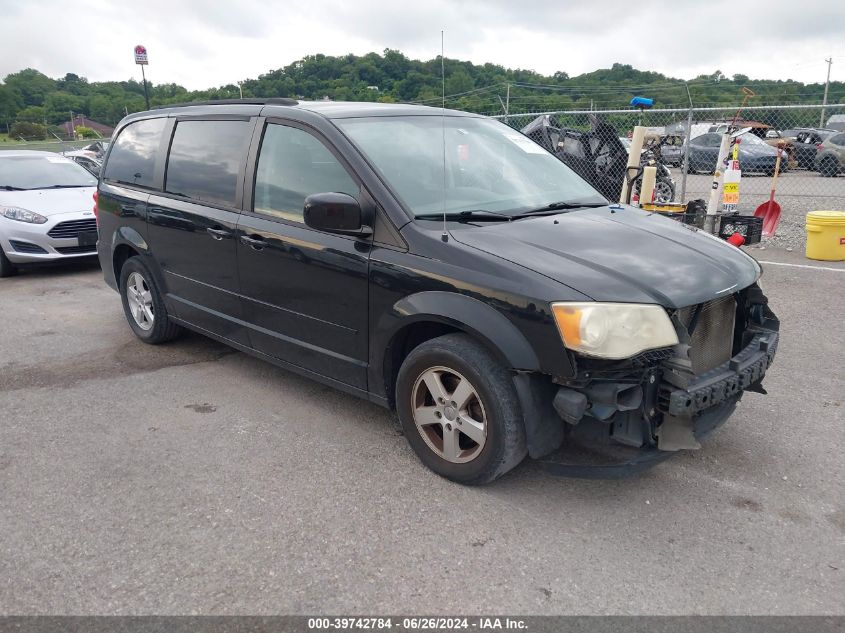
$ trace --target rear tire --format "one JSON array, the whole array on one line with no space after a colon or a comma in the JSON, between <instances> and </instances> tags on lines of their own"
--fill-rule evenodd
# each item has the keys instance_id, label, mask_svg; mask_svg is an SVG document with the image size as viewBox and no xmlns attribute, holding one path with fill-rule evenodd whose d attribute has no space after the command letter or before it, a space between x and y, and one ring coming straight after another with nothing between
<instances>
[{"instance_id":1,"label":"rear tire","mask_svg":"<svg viewBox=\"0 0 845 633\"><path fill-rule=\"evenodd\" d=\"M524 423L511 374L490 352L465 334L449 334L428 341L415 348L404 361L399 371L396 386L396 407L402 429L409 443L422 462L435 473L458 483L476 485L491 482L519 464L527 454Z\"/></svg>"},{"instance_id":2,"label":"rear tire","mask_svg":"<svg viewBox=\"0 0 845 633\"><path fill-rule=\"evenodd\" d=\"M16 275L18 273L18 269L6 256L1 247L0 249L0 278L8 277Z\"/></svg>"},{"instance_id":3,"label":"rear tire","mask_svg":"<svg viewBox=\"0 0 845 633\"><path fill-rule=\"evenodd\" d=\"M137 337L144 342L150 344L160 344L174 339L182 333L183 328L169 319L162 296L151 272L145 263L138 256L127 259L120 271L120 292L125 315L130 326Z\"/></svg>"}]
</instances>

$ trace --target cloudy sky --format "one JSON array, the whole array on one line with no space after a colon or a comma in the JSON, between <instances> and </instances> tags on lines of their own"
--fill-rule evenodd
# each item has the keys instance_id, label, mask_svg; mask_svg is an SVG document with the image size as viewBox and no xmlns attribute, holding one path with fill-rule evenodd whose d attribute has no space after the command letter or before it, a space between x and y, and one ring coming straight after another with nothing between
<instances>
[{"instance_id":1,"label":"cloudy sky","mask_svg":"<svg viewBox=\"0 0 845 633\"><path fill-rule=\"evenodd\" d=\"M719 69L728 76L739 72L757 78L824 82L827 56L834 56L832 79L845 80L845 3L840 0L752 0L642 1L508 0L286 0L147 0L128 3L115 0L0 0L0 76L31 66L55 78L71 71L95 81L141 77L131 55L134 44L143 43L150 53L149 79L157 83L175 82L194 89L226 84L284 66L308 54L323 53L331 55L399 49L412 58L431 59L439 53L441 28L446 31L446 57L531 69L547 74L560 70L575 75L620 62L684 79Z\"/></svg>"}]
</instances>

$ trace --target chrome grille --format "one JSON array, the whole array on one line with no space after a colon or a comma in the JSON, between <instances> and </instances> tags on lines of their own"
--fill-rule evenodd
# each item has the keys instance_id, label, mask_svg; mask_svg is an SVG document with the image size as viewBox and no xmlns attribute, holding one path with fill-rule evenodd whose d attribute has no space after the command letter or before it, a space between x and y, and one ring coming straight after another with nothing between
<instances>
[{"instance_id":1,"label":"chrome grille","mask_svg":"<svg viewBox=\"0 0 845 633\"><path fill-rule=\"evenodd\" d=\"M48 234L50 237L58 239L72 238L76 238L80 232L89 231L97 231L96 219L88 219L74 220L62 222L51 228Z\"/></svg>"},{"instance_id":2,"label":"chrome grille","mask_svg":"<svg viewBox=\"0 0 845 633\"><path fill-rule=\"evenodd\" d=\"M732 353L736 308L736 302L733 295L703 303L692 335L690 345L690 356L694 373L701 374L730 360ZM693 320L697 305L682 309L679 313L679 319L688 328Z\"/></svg>"}]
</instances>

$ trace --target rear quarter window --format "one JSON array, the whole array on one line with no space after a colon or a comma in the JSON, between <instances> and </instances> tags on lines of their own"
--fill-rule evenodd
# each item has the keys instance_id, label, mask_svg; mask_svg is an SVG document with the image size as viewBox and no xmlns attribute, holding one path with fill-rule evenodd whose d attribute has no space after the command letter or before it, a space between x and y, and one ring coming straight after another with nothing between
<instances>
[{"instance_id":1,"label":"rear quarter window","mask_svg":"<svg viewBox=\"0 0 845 633\"><path fill-rule=\"evenodd\" d=\"M133 122L123 128L111 149L104 172L104 179L147 187L152 187L154 182L156 163L162 135L166 122L166 118L157 118Z\"/></svg>"},{"instance_id":2,"label":"rear quarter window","mask_svg":"<svg viewBox=\"0 0 845 633\"><path fill-rule=\"evenodd\" d=\"M165 190L194 200L231 207L235 206L238 177L241 166L244 161L251 131L251 123L243 120L190 120L177 122L169 154Z\"/></svg>"},{"instance_id":3,"label":"rear quarter window","mask_svg":"<svg viewBox=\"0 0 845 633\"><path fill-rule=\"evenodd\" d=\"M845 134L839 134L832 136L828 141L839 146L845 146Z\"/></svg>"}]
</instances>

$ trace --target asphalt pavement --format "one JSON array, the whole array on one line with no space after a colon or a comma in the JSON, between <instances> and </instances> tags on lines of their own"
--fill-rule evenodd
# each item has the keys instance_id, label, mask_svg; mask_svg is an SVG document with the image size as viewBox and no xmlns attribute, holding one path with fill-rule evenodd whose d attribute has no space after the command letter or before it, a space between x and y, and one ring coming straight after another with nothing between
<instances>
[{"instance_id":1,"label":"asphalt pavement","mask_svg":"<svg viewBox=\"0 0 845 633\"><path fill-rule=\"evenodd\" d=\"M489 487L467 488L442 480L421 465L382 409L194 335L157 348L136 341L125 322L118 296L104 285L98 267L83 266L33 271L0 281L0 499L0 614L287 614L291 613L570 614L845 614L845 473L844 264L822 264L771 249L751 252L768 264L762 284L782 322L782 343L765 385L770 395L747 394L734 417L697 451L680 454L640 476L623 480L560 479L530 461Z\"/></svg>"}]
</instances>

